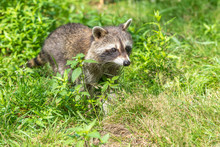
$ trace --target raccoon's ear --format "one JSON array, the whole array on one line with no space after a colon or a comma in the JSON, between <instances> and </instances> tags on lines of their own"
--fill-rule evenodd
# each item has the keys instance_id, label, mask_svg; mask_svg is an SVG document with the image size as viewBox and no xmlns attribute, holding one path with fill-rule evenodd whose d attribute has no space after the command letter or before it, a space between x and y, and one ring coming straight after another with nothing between
<instances>
[{"instance_id":1,"label":"raccoon's ear","mask_svg":"<svg viewBox=\"0 0 220 147\"><path fill-rule=\"evenodd\" d=\"M97 26L95 27L93 27L92 32L92 33L94 37L95 38L99 39L105 36L108 32L108 31L101 27Z\"/></svg>"},{"instance_id":2,"label":"raccoon's ear","mask_svg":"<svg viewBox=\"0 0 220 147\"><path fill-rule=\"evenodd\" d=\"M130 19L125 22L125 23L120 25L124 31L127 30L127 29L130 25L132 21L131 17Z\"/></svg>"}]
</instances>

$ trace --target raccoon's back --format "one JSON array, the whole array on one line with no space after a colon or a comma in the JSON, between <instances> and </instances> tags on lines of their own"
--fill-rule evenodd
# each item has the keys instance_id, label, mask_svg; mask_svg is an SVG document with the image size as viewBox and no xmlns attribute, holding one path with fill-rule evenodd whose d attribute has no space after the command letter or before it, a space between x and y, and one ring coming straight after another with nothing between
<instances>
[{"instance_id":1,"label":"raccoon's back","mask_svg":"<svg viewBox=\"0 0 220 147\"><path fill-rule=\"evenodd\" d=\"M63 56L60 58L69 59L67 60L73 59L71 58L75 56L79 53L82 53L87 54L87 52L90 47L92 40L92 30L88 27L81 24L75 23L71 23L61 26L51 33L47 38L44 43L43 48L42 50L55 58L57 58L57 56Z\"/></svg>"}]
</instances>

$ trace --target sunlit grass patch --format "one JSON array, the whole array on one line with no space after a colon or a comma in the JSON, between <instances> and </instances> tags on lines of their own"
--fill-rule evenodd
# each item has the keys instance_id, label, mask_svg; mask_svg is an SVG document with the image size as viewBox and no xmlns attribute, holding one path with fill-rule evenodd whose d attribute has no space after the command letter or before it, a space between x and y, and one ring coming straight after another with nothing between
<instances>
[{"instance_id":1,"label":"sunlit grass patch","mask_svg":"<svg viewBox=\"0 0 220 147\"><path fill-rule=\"evenodd\" d=\"M158 96L148 95L142 95L141 93L137 93L127 98L124 103L118 105L114 112L108 117L103 122L108 122L113 124L119 124L124 126L126 130L129 130L129 135L133 135L134 139L142 138L147 142L152 144L181 145L187 146L196 145L202 146L218 144L219 120L219 112L220 112L218 107L220 103L218 96L219 92L208 91L207 96L198 97L197 94L186 94L182 92L178 94L173 94L168 91L162 93ZM126 140L127 144L132 140L129 136ZM113 136L118 135L113 132ZM119 137L119 141L124 139ZM111 132L111 129L107 131Z\"/></svg>"}]
</instances>

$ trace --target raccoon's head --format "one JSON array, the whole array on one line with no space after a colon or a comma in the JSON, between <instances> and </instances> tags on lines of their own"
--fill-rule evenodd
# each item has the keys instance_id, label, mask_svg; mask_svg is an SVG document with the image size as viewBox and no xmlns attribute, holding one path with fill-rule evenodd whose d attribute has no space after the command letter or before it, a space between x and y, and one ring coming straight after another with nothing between
<instances>
[{"instance_id":1,"label":"raccoon's head","mask_svg":"<svg viewBox=\"0 0 220 147\"><path fill-rule=\"evenodd\" d=\"M88 53L91 58L99 62L100 63L114 63L118 65L128 66L130 65L130 61L129 56L131 52L133 43L132 40L131 35L126 31L129 26L131 23L132 19L130 19L126 22L118 26L111 26L102 28L97 26L92 29L92 35L93 41L90 48Z\"/></svg>"}]
</instances>

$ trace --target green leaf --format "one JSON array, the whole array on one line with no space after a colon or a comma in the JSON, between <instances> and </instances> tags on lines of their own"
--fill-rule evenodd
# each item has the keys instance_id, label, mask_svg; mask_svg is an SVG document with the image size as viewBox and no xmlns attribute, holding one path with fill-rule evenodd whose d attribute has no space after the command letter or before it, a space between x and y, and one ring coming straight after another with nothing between
<instances>
[{"instance_id":1,"label":"green leaf","mask_svg":"<svg viewBox=\"0 0 220 147\"><path fill-rule=\"evenodd\" d=\"M72 69L75 68L78 63L79 62L75 62L71 64L71 67Z\"/></svg>"},{"instance_id":2,"label":"green leaf","mask_svg":"<svg viewBox=\"0 0 220 147\"><path fill-rule=\"evenodd\" d=\"M106 91L109 85L108 81L107 83L104 84L101 91L102 91L102 93Z\"/></svg>"},{"instance_id":3,"label":"green leaf","mask_svg":"<svg viewBox=\"0 0 220 147\"><path fill-rule=\"evenodd\" d=\"M118 80L119 76L114 76L112 79L113 81Z\"/></svg>"},{"instance_id":4,"label":"green leaf","mask_svg":"<svg viewBox=\"0 0 220 147\"><path fill-rule=\"evenodd\" d=\"M80 100L80 96L78 95L76 95L75 99L76 101Z\"/></svg>"},{"instance_id":5,"label":"green leaf","mask_svg":"<svg viewBox=\"0 0 220 147\"><path fill-rule=\"evenodd\" d=\"M62 76L58 71L55 78L58 77L62 78Z\"/></svg>"},{"instance_id":6,"label":"green leaf","mask_svg":"<svg viewBox=\"0 0 220 147\"><path fill-rule=\"evenodd\" d=\"M96 118L94 121L89 124L89 125L85 127L85 131L89 132L95 124L96 122Z\"/></svg>"},{"instance_id":7,"label":"green leaf","mask_svg":"<svg viewBox=\"0 0 220 147\"><path fill-rule=\"evenodd\" d=\"M65 90L64 90L60 92L60 95L65 96L67 95L67 91Z\"/></svg>"},{"instance_id":8,"label":"green leaf","mask_svg":"<svg viewBox=\"0 0 220 147\"><path fill-rule=\"evenodd\" d=\"M157 12L154 12L155 17L157 20L159 22L161 18L159 11L155 11Z\"/></svg>"},{"instance_id":9,"label":"green leaf","mask_svg":"<svg viewBox=\"0 0 220 147\"><path fill-rule=\"evenodd\" d=\"M101 137L100 133L98 131L95 131L88 133L87 137L88 136L89 137L96 138L100 139Z\"/></svg>"},{"instance_id":10,"label":"green leaf","mask_svg":"<svg viewBox=\"0 0 220 147\"><path fill-rule=\"evenodd\" d=\"M115 89L119 88L118 84L111 84L110 87L114 89Z\"/></svg>"},{"instance_id":11,"label":"green leaf","mask_svg":"<svg viewBox=\"0 0 220 147\"><path fill-rule=\"evenodd\" d=\"M40 120L36 120L36 124L42 127L45 127L42 121Z\"/></svg>"},{"instance_id":12,"label":"green leaf","mask_svg":"<svg viewBox=\"0 0 220 147\"><path fill-rule=\"evenodd\" d=\"M86 96L90 96L91 95L87 92L81 92L82 95Z\"/></svg>"},{"instance_id":13,"label":"green leaf","mask_svg":"<svg viewBox=\"0 0 220 147\"><path fill-rule=\"evenodd\" d=\"M76 57L72 57L75 58L81 58L85 57L85 55L81 53L79 54L77 54Z\"/></svg>"},{"instance_id":14,"label":"green leaf","mask_svg":"<svg viewBox=\"0 0 220 147\"><path fill-rule=\"evenodd\" d=\"M71 68L73 68L79 63L75 60L71 60L73 61L69 60L68 60L66 65L70 65Z\"/></svg>"},{"instance_id":15,"label":"green leaf","mask_svg":"<svg viewBox=\"0 0 220 147\"><path fill-rule=\"evenodd\" d=\"M81 140L77 142L76 147L84 147L84 142L85 141Z\"/></svg>"},{"instance_id":16,"label":"green leaf","mask_svg":"<svg viewBox=\"0 0 220 147\"><path fill-rule=\"evenodd\" d=\"M68 79L68 72L69 74L68 70L65 70L64 73L63 77L64 81L67 81Z\"/></svg>"},{"instance_id":17,"label":"green leaf","mask_svg":"<svg viewBox=\"0 0 220 147\"><path fill-rule=\"evenodd\" d=\"M75 69L72 73L72 82L74 83L77 78L81 75L82 71L83 70L79 67Z\"/></svg>"},{"instance_id":18,"label":"green leaf","mask_svg":"<svg viewBox=\"0 0 220 147\"><path fill-rule=\"evenodd\" d=\"M110 136L108 135L110 134L107 134L105 135L100 139L102 143L106 143L108 140Z\"/></svg>"},{"instance_id":19,"label":"green leaf","mask_svg":"<svg viewBox=\"0 0 220 147\"><path fill-rule=\"evenodd\" d=\"M63 144L62 146L70 146L72 144L76 144L77 141L73 139L72 138L75 138L73 137L71 138L66 140ZM70 135L66 135L70 137L72 136Z\"/></svg>"},{"instance_id":20,"label":"green leaf","mask_svg":"<svg viewBox=\"0 0 220 147\"><path fill-rule=\"evenodd\" d=\"M63 99L61 98L57 98L55 101L56 105L57 104Z\"/></svg>"},{"instance_id":21,"label":"green leaf","mask_svg":"<svg viewBox=\"0 0 220 147\"><path fill-rule=\"evenodd\" d=\"M99 63L97 61L93 60L84 60L84 63Z\"/></svg>"},{"instance_id":22,"label":"green leaf","mask_svg":"<svg viewBox=\"0 0 220 147\"><path fill-rule=\"evenodd\" d=\"M176 17L171 18L173 19L168 20L165 24L165 25L169 25L172 21L173 22L174 19L176 19Z\"/></svg>"},{"instance_id":23,"label":"green leaf","mask_svg":"<svg viewBox=\"0 0 220 147\"><path fill-rule=\"evenodd\" d=\"M86 122L87 122L85 118L83 116L78 110L77 113L82 120Z\"/></svg>"},{"instance_id":24,"label":"green leaf","mask_svg":"<svg viewBox=\"0 0 220 147\"><path fill-rule=\"evenodd\" d=\"M204 23L203 26L208 30L210 30L210 26L208 26L208 25Z\"/></svg>"},{"instance_id":25,"label":"green leaf","mask_svg":"<svg viewBox=\"0 0 220 147\"><path fill-rule=\"evenodd\" d=\"M10 88L12 86L12 82L11 78L8 78L9 83L8 81Z\"/></svg>"},{"instance_id":26,"label":"green leaf","mask_svg":"<svg viewBox=\"0 0 220 147\"><path fill-rule=\"evenodd\" d=\"M73 130L79 135L81 135L84 131L85 130L81 127L75 127Z\"/></svg>"},{"instance_id":27,"label":"green leaf","mask_svg":"<svg viewBox=\"0 0 220 147\"><path fill-rule=\"evenodd\" d=\"M43 117L43 119L51 119L55 117L53 116L47 116Z\"/></svg>"},{"instance_id":28,"label":"green leaf","mask_svg":"<svg viewBox=\"0 0 220 147\"><path fill-rule=\"evenodd\" d=\"M75 86L75 91L80 91L80 90L82 86L81 84Z\"/></svg>"}]
</instances>

